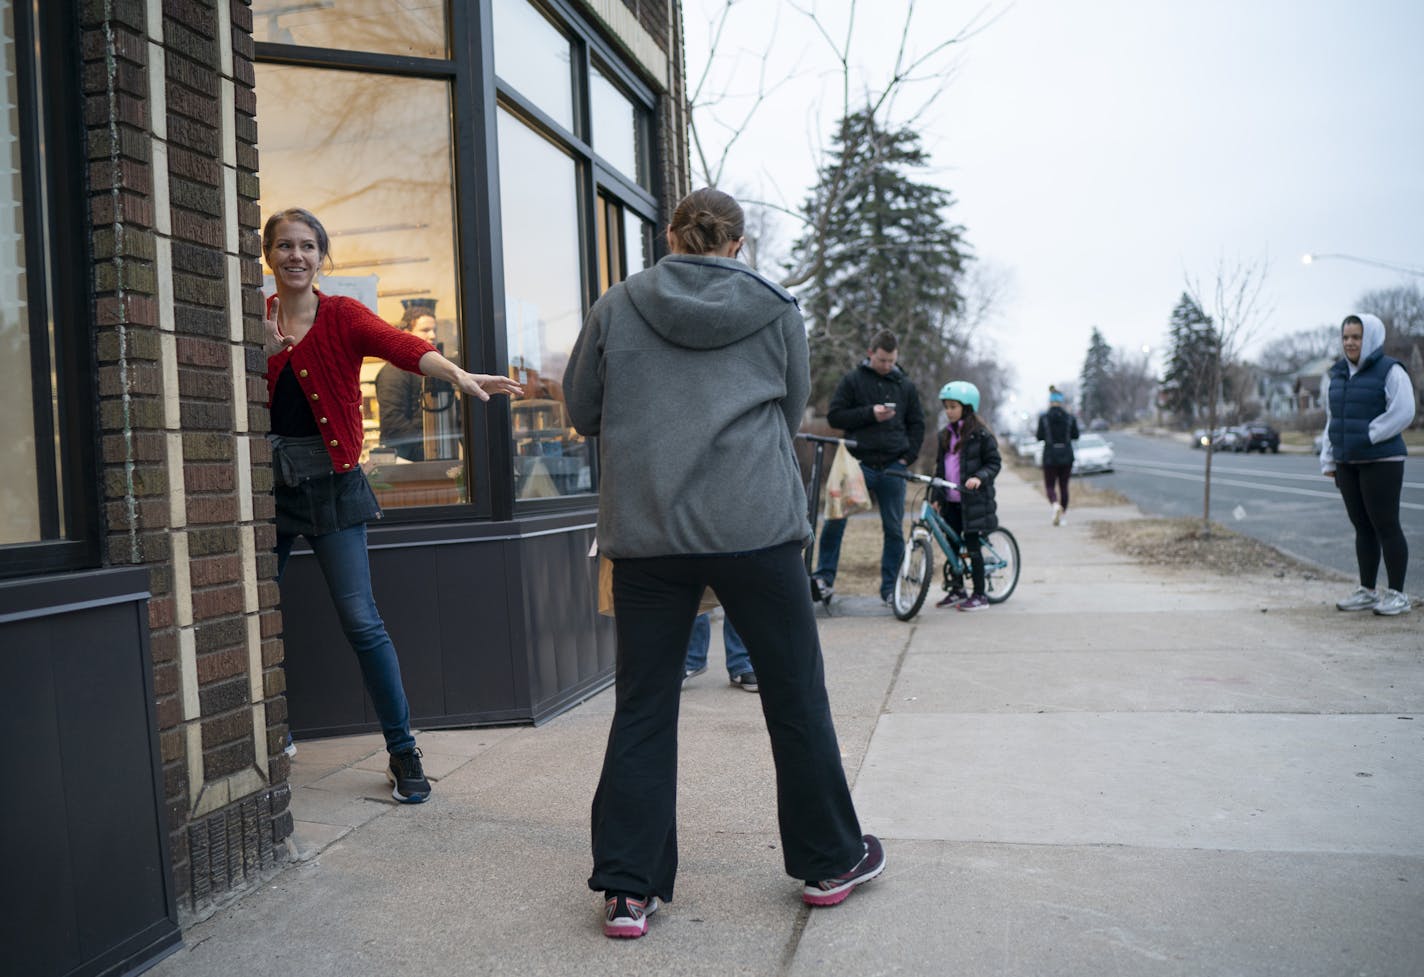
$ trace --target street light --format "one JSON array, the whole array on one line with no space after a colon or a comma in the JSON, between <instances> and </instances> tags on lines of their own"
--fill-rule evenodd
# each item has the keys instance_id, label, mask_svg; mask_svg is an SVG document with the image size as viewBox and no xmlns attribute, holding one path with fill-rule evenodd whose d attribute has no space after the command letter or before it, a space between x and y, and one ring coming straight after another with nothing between
<instances>
[{"instance_id":1,"label":"street light","mask_svg":"<svg viewBox=\"0 0 1424 977\"><path fill-rule=\"evenodd\" d=\"M1351 261L1414 276L1424 277L1424 270L1422 270L1342 253L1307 253L1302 256L1302 264L1309 265L1320 259L1335 259Z\"/></svg>"}]
</instances>

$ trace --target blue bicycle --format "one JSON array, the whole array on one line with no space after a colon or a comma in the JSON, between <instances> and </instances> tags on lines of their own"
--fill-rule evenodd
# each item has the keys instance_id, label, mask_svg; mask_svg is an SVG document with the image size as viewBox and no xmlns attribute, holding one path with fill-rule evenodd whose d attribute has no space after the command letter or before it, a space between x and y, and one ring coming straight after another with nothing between
<instances>
[{"instance_id":1,"label":"blue bicycle","mask_svg":"<svg viewBox=\"0 0 1424 977\"><path fill-rule=\"evenodd\" d=\"M899 477L925 485L919 518L913 524L895 583L891 603L894 616L906 622L916 615L925 601L934 573L934 543L945 556L944 579L947 590L953 576L968 576L969 558L962 539L943 518L929 500L930 488L960 489L955 483L928 476L905 473ZM980 535L985 577L985 595L991 604L1006 601L1016 588L1020 571L1019 548L1015 537L1006 529L1000 528Z\"/></svg>"}]
</instances>

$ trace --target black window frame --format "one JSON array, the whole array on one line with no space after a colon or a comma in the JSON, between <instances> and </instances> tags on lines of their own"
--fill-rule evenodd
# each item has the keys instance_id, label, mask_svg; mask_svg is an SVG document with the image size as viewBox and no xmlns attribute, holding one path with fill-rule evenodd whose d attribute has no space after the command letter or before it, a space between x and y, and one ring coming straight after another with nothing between
<instances>
[{"instance_id":1,"label":"black window frame","mask_svg":"<svg viewBox=\"0 0 1424 977\"><path fill-rule=\"evenodd\" d=\"M597 245L593 210L601 193L658 227L661 172L656 136L658 97L601 32L566 0L529 0L570 40L575 132L569 131L495 75L492 0L446 2L447 60L256 41L256 63L441 79L450 83L452 95L457 263L461 302L461 366L474 372L507 374L509 361L505 312L497 132L499 108L504 108L569 154L576 163L582 310L585 314L598 295ZM593 491L548 499L516 500L510 399L497 397L483 407L485 424L477 424L469 398L463 398L467 475L474 490L472 502L448 505L386 508L383 522L400 524L479 519L508 520L517 517L591 508L598 496L597 450L592 451ZM650 186L637 185L637 174L623 175L595 153L591 144L588 80L592 57L602 72L641 109L641 146Z\"/></svg>"},{"instance_id":2,"label":"black window frame","mask_svg":"<svg viewBox=\"0 0 1424 977\"><path fill-rule=\"evenodd\" d=\"M102 518L97 467L99 453L95 375L97 370L93 321L92 228L88 211L86 135L77 56L81 40L73 4L18 0L12 5L15 33L15 61L33 406L36 444L36 489L40 507L41 539L0 546L0 579L100 567Z\"/></svg>"},{"instance_id":3,"label":"black window frame","mask_svg":"<svg viewBox=\"0 0 1424 977\"><path fill-rule=\"evenodd\" d=\"M488 62L487 73L497 104L571 156L575 162L578 197L583 314L600 295L596 210L603 195L657 227L660 211L658 194L662 177L654 136L657 124L657 96L628 66L624 58L565 0L521 0L540 9L571 40L575 133L565 128L495 73L493 58ZM595 59L602 73L635 103L641 114L640 134L650 187L639 186L636 174L623 175L593 149L588 77ZM554 498L512 499L515 514L534 515L588 508L599 495L600 479L596 441L591 439L592 490ZM497 160L495 130L490 133L492 158ZM500 265L499 286L503 295L502 252L496 259ZM480 0L480 6L488 12L492 0ZM500 342L503 347L507 338L501 329ZM500 228L498 215L495 220L496 233ZM497 252L501 238L494 238Z\"/></svg>"}]
</instances>

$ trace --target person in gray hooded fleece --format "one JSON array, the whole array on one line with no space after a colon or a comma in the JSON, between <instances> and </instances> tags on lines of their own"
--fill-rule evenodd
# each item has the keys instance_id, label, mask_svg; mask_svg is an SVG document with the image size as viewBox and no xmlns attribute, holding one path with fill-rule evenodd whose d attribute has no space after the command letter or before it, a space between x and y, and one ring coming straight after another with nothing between
<instances>
[{"instance_id":1,"label":"person in gray hooded fleece","mask_svg":"<svg viewBox=\"0 0 1424 977\"><path fill-rule=\"evenodd\" d=\"M704 188L681 201L667 230L671 255L605 292L590 311L563 378L567 407L578 432L599 438L601 483L597 534L599 550L613 561L613 598L617 634L616 703L600 780L592 805L593 872L588 885L605 895L604 933L611 936L641 937L653 911L672 898L677 861L675 804L678 712L685 651L703 590L711 587L745 641L758 682L777 772L779 822L785 870L805 882L802 900L812 905L833 905L884 869L884 853L874 836L862 835L842 766L827 696L817 629L801 554L810 533L804 489L792 445L810 389L805 326L792 296L734 259L743 236L741 207L727 194Z\"/></svg>"}]
</instances>

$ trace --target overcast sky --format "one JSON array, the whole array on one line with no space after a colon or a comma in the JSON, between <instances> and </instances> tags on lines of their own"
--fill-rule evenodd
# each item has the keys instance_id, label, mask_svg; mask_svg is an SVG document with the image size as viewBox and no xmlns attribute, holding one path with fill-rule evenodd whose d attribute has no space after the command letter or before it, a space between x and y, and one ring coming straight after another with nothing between
<instances>
[{"instance_id":1,"label":"overcast sky","mask_svg":"<svg viewBox=\"0 0 1424 977\"><path fill-rule=\"evenodd\" d=\"M1019 405L1038 409L1050 382L1075 380L1095 324L1114 347L1162 349L1169 315L1190 276L1209 286L1219 262L1269 260L1264 299L1271 315L1256 329L1253 347L1276 336L1342 319L1362 291L1424 280L1338 258L1302 265L1303 252L1338 253L1424 270L1424 4L1418 0L1021 0L990 6L999 19L937 64L954 66L953 78L919 123L934 168L925 176L955 194L950 218L963 225L978 258L1007 277L1010 286L991 330L993 346L1016 373ZM712 90L751 92L772 22L777 29L768 78L797 74L765 103L731 151L722 186L797 206L814 180L817 150L841 109L839 76L825 41L784 0L737 0L714 68ZM905 0L862 0L852 53L860 89L882 87L893 65ZM974 2L919 0L912 36L919 52L959 30L980 7ZM709 24L725 0L685 0L688 73L694 85L707 59ZM844 37L849 0L814 0L815 8L837 40ZM724 123L739 119L739 103L725 102L715 113ZM902 117L919 103L914 89L901 102ZM703 138L721 138L706 116ZM789 223L782 232L783 247L796 233Z\"/></svg>"}]
</instances>

